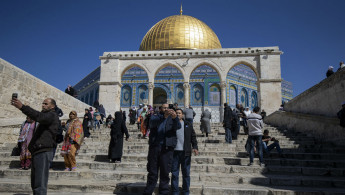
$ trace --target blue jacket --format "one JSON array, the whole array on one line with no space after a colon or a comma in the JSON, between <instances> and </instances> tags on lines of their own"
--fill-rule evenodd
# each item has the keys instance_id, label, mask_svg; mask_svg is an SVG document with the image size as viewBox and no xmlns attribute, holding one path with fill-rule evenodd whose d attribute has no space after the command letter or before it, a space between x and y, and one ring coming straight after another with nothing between
<instances>
[{"instance_id":1,"label":"blue jacket","mask_svg":"<svg viewBox=\"0 0 345 195\"><path fill-rule=\"evenodd\" d=\"M181 128L181 125L178 118L172 119L170 115L167 119L165 129L164 128L165 135L165 139L163 144L167 147L171 147L175 148L177 141L176 133L177 129ZM164 115L160 114L155 114L150 117L149 126L150 128L149 145L152 146L161 144L157 140L158 132L158 128L161 123L165 120Z\"/></svg>"}]
</instances>

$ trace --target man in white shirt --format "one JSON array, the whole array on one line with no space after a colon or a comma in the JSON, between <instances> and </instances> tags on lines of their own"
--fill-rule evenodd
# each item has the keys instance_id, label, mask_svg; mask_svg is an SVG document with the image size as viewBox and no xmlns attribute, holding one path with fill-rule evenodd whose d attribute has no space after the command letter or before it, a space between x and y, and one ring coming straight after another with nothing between
<instances>
[{"instance_id":1,"label":"man in white shirt","mask_svg":"<svg viewBox=\"0 0 345 195\"><path fill-rule=\"evenodd\" d=\"M255 141L259 149L258 152L259 154L260 166L264 166L263 157L262 137L263 120L262 119L261 115L258 114L260 110L260 107L256 107L253 109L253 113L249 114L247 119L249 131L249 135L248 138L250 146L250 163L247 165L249 166L253 165L254 153Z\"/></svg>"}]
</instances>

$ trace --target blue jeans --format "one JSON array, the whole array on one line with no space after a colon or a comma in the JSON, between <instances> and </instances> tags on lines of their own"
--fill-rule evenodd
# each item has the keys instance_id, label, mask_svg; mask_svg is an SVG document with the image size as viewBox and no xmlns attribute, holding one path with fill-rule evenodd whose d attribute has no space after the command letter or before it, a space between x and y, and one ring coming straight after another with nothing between
<instances>
[{"instance_id":1,"label":"blue jeans","mask_svg":"<svg viewBox=\"0 0 345 195\"><path fill-rule=\"evenodd\" d=\"M49 175L49 167L53 157L53 151L48 151L50 152L43 152L36 154L35 153L32 157L31 174L31 186L34 195L46 195L47 193L47 187Z\"/></svg>"},{"instance_id":2,"label":"blue jeans","mask_svg":"<svg viewBox=\"0 0 345 195\"><path fill-rule=\"evenodd\" d=\"M159 185L159 194L162 195L168 195L169 193L169 173L171 172L171 168L173 156L174 148L170 147L167 147L159 145L150 145L149 147L148 158L147 169L148 173L147 177L147 181L145 189L143 193L145 195L152 195L156 186L158 179L158 173L160 174L159 177L160 180Z\"/></svg>"},{"instance_id":3,"label":"blue jeans","mask_svg":"<svg viewBox=\"0 0 345 195\"><path fill-rule=\"evenodd\" d=\"M94 127L96 131L96 124L98 127L99 130L100 128L100 124L98 120L94 120Z\"/></svg>"},{"instance_id":4,"label":"blue jeans","mask_svg":"<svg viewBox=\"0 0 345 195\"><path fill-rule=\"evenodd\" d=\"M264 151L268 154L270 154L270 151L274 149L275 147L277 151L279 154L282 154L281 148L280 147L279 142L275 142L271 144L268 146L267 147L266 142L262 142L263 147Z\"/></svg>"},{"instance_id":5,"label":"blue jeans","mask_svg":"<svg viewBox=\"0 0 345 195\"><path fill-rule=\"evenodd\" d=\"M250 163L253 163L254 156L254 152L255 142L255 140L258 147L259 160L261 164L262 162L263 164L263 148L262 139L262 135L251 135L247 138L249 139L250 147Z\"/></svg>"},{"instance_id":6,"label":"blue jeans","mask_svg":"<svg viewBox=\"0 0 345 195\"><path fill-rule=\"evenodd\" d=\"M225 127L225 141L228 143L232 143L232 134L230 128Z\"/></svg>"},{"instance_id":7,"label":"blue jeans","mask_svg":"<svg viewBox=\"0 0 345 195\"><path fill-rule=\"evenodd\" d=\"M189 195L190 179L190 178L191 156L185 156L185 152L183 151L174 151L173 157L172 170L171 186L171 190L173 195L179 195L179 187L178 189L179 181L179 168L181 165L181 169L183 177L183 182L182 186L183 192L184 195Z\"/></svg>"}]
</instances>

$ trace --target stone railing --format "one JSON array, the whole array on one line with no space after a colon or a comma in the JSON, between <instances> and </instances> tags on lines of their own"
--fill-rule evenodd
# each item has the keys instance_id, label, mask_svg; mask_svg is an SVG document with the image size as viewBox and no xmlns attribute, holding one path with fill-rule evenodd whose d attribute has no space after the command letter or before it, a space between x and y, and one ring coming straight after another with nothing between
<instances>
[{"instance_id":1,"label":"stone railing","mask_svg":"<svg viewBox=\"0 0 345 195\"><path fill-rule=\"evenodd\" d=\"M90 106L52 86L24 71L4 60L0 58L0 110L1 108L0 117L0 128L8 126L18 125L22 123L25 119L25 115L21 111L10 105L10 101L13 93L18 93L18 99L22 101L24 104L28 105L37 110L41 110L41 104L45 98L52 98L56 100L58 107L62 109L65 115L61 118L67 118L70 111L73 110L77 111L78 116L82 116L84 112L84 109Z\"/></svg>"},{"instance_id":2,"label":"stone railing","mask_svg":"<svg viewBox=\"0 0 345 195\"><path fill-rule=\"evenodd\" d=\"M319 83L302 93L284 105L284 110L289 112L310 114L315 115L320 115L325 116L336 117L336 113L341 109L341 104L345 99L345 68L335 73L329 77L323 80Z\"/></svg>"},{"instance_id":3,"label":"stone railing","mask_svg":"<svg viewBox=\"0 0 345 195\"><path fill-rule=\"evenodd\" d=\"M342 69L299 95L284 105L284 111L278 111L273 113L265 118L265 122L271 125L277 126L302 132L309 134L315 137L318 141L323 142L323 141L330 142L337 144L345 142L345 128L339 126L340 122L336 115L341 108L341 104L345 99L345 69Z\"/></svg>"},{"instance_id":4,"label":"stone railing","mask_svg":"<svg viewBox=\"0 0 345 195\"><path fill-rule=\"evenodd\" d=\"M270 115L265 118L265 123L282 128L286 128L288 130L296 130L300 132L303 132L312 136L316 138L320 142L331 142L335 144L340 144L344 145L345 141L345 128L342 128L339 124L339 119L335 118L336 117L331 117L312 115L300 113L287 112L283 111L276 111Z\"/></svg>"}]
</instances>

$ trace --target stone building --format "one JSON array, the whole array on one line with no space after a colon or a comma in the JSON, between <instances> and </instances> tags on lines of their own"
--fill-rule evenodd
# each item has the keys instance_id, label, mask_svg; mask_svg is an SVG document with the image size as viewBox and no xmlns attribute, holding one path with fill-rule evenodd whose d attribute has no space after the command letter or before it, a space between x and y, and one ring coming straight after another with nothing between
<instances>
[{"instance_id":1,"label":"stone building","mask_svg":"<svg viewBox=\"0 0 345 195\"><path fill-rule=\"evenodd\" d=\"M233 108L237 104L241 104L245 107L253 108L258 105L266 110L268 114L278 109L282 101L287 101L292 98L292 84L281 79L280 55L283 53L276 47L227 48L223 48L216 34L203 22L191 16L183 15L181 10L181 14L168 17L160 21L151 28L144 37L138 51L106 52L100 58L102 64L73 87L78 91L78 98L82 101L91 105L97 98L110 114L120 109L127 110L131 107L141 104L159 105L165 102L170 103L178 103L180 107L191 105L196 112L198 120L203 109L208 108L212 113L212 123L221 121L223 103L227 102Z\"/></svg>"}]
</instances>

